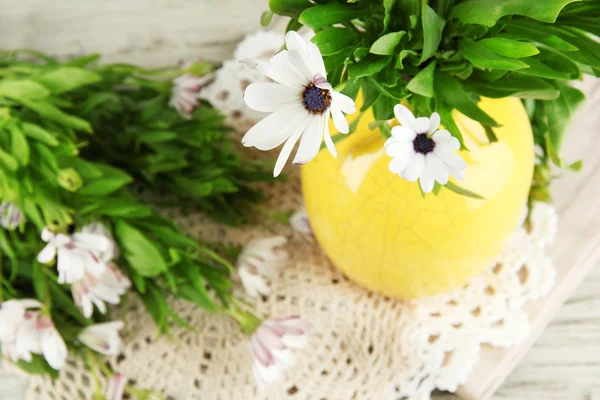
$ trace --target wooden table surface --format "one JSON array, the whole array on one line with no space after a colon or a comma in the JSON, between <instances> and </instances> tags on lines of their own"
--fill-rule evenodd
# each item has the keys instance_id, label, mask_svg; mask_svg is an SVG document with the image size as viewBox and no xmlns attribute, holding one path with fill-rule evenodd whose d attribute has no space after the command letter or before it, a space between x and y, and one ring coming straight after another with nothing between
<instances>
[{"instance_id":1,"label":"wooden table surface","mask_svg":"<svg viewBox=\"0 0 600 400\"><path fill-rule=\"evenodd\" d=\"M213 59L229 57L235 44L244 34L258 29L258 17L266 5L266 0L89 0L65 0L49 2L42 0L20 0L17 8L13 0L0 0L3 12L0 16L0 48L29 47L64 55L101 50L106 56L105 61L128 61L157 65L174 62L179 59L192 59L200 56ZM569 217L561 222L561 234L572 245L572 249L561 248L561 242L556 243L555 261L563 267L574 262L595 263L590 274L568 300L496 394L494 399L529 400L600 400L600 268L596 253L579 258L583 244L600 241L600 80L589 79L580 85L590 98L577 116L564 150L567 162L582 158L586 164L580 174L565 173L565 177L554 184L553 196L560 215ZM0 400L22 400L26 382L0 372ZM438 400L455 400L456 396L440 394L434 397ZM570 227L569 219L579 220Z\"/></svg>"}]
</instances>

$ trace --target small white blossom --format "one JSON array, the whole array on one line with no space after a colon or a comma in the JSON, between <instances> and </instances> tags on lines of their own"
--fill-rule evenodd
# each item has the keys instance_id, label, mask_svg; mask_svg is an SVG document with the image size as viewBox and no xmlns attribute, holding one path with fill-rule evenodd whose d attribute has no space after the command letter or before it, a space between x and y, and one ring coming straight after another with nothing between
<instances>
[{"instance_id":1,"label":"small white blossom","mask_svg":"<svg viewBox=\"0 0 600 400\"><path fill-rule=\"evenodd\" d=\"M101 255L106 253L109 250L111 243L106 237L96 234L86 233L81 232L72 234L55 233L46 228L42 232L42 239L49 244L38 254L37 260L41 263L49 263L57 256L57 268L59 273L58 282L62 284L69 284L82 280L87 272L100 278L106 269L105 263L100 259Z\"/></svg>"},{"instance_id":2,"label":"small white blossom","mask_svg":"<svg viewBox=\"0 0 600 400\"><path fill-rule=\"evenodd\" d=\"M305 41L297 32L291 31L286 34L286 50L280 51L268 62L256 59L242 61L246 64L256 68L275 83L253 83L246 88L244 99L247 105L255 111L272 113L250 129L242 139L243 145L265 151L283 145L274 170L274 176L278 176L286 163L296 143L300 140L300 144L293 162L294 166L304 164L315 158L320 149L323 137L330 153L337 158L337 153L329 132L329 118L332 117L335 126L340 133L349 133L349 126L344 114L352 114L357 110L354 101L347 96L335 91L327 80L327 75L323 59L318 47L314 43Z\"/></svg>"},{"instance_id":3,"label":"small white blossom","mask_svg":"<svg viewBox=\"0 0 600 400\"><path fill-rule=\"evenodd\" d=\"M301 233L310 234L312 230L308 216L308 214L304 206L302 206L290 217L289 222L293 229Z\"/></svg>"},{"instance_id":4,"label":"small white blossom","mask_svg":"<svg viewBox=\"0 0 600 400\"><path fill-rule=\"evenodd\" d=\"M392 137L386 141L385 148L387 155L393 158L389 165L390 171L411 182L419 180L421 188L426 193L432 190L436 181L442 185L446 184L450 175L462 180L467 163L455 152L461 147L459 141L446 130L437 130L440 124L440 115L434 112L430 118L423 117L415 118L411 111L403 105L396 105L394 109L395 116L402 125L392 128Z\"/></svg>"},{"instance_id":5,"label":"small white blossom","mask_svg":"<svg viewBox=\"0 0 600 400\"><path fill-rule=\"evenodd\" d=\"M304 321L297 316L293 316L287 318L275 320L267 320L263 322L252 336L251 342L252 364L255 379L259 387L263 388L283 378L284 371L294 364L294 357L290 349L300 349L306 346L310 333L310 328Z\"/></svg>"},{"instance_id":6,"label":"small white blossom","mask_svg":"<svg viewBox=\"0 0 600 400\"><path fill-rule=\"evenodd\" d=\"M127 382L124 376L119 373L115 373L110 379L104 396L106 400L122 400L123 398L125 387Z\"/></svg>"},{"instance_id":7,"label":"small white blossom","mask_svg":"<svg viewBox=\"0 0 600 400\"><path fill-rule=\"evenodd\" d=\"M238 273L243 286L248 295L252 297L259 297L259 295L268 295L270 290L263 277L272 278L275 276L278 267L282 266L287 259L289 254L280 248L287 243L287 239L281 236L267 238L255 239L248 243L238 257Z\"/></svg>"},{"instance_id":8,"label":"small white blossom","mask_svg":"<svg viewBox=\"0 0 600 400\"><path fill-rule=\"evenodd\" d=\"M173 80L173 85L171 98L169 102L169 105L177 110L183 119L190 119L193 111L200 106L199 98L198 96L201 90L213 77L209 75L205 76L198 76L190 74L183 74Z\"/></svg>"},{"instance_id":9,"label":"small white blossom","mask_svg":"<svg viewBox=\"0 0 600 400\"><path fill-rule=\"evenodd\" d=\"M94 304L102 314L106 314L106 303L115 305L120 303L120 298L127 290L131 285L130 280L122 274L115 264L107 263L105 271L99 278L89 273L85 274L82 280L72 284L71 289L73 298L75 303L85 317L90 318L93 313Z\"/></svg>"},{"instance_id":10,"label":"small white blossom","mask_svg":"<svg viewBox=\"0 0 600 400\"><path fill-rule=\"evenodd\" d=\"M26 220L22 212L16 205L12 203L7 202L0 205L0 226L8 230L14 230L22 224Z\"/></svg>"},{"instance_id":11,"label":"small white blossom","mask_svg":"<svg viewBox=\"0 0 600 400\"><path fill-rule=\"evenodd\" d=\"M27 310L35 308L36 309L42 307L41 303L36 300L30 299L13 299L0 303L0 344L12 343L15 341L18 328L22 321Z\"/></svg>"},{"instance_id":12,"label":"small white blossom","mask_svg":"<svg viewBox=\"0 0 600 400\"><path fill-rule=\"evenodd\" d=\"M25 311L15 333L13 342L2 342L2 351L14 362L21 360L28 362L32 361L32 354L37 354L42 355L51 367L56 370L60 370L64 366L68 352L64 341L52 322L50 318L35 311Z\"/></svg>"},{"instance_id":13,"label":"small white blossom","mask_svg":"<svg viewBox=\"0 0 600 400\"><path fill-rule=\"evenodd\" d=\"M106 263L115 260L119 258L119 252L118 247L113 237L109 231L103 223L99 222L93 222L86 225L81 229L81 233L89 234L98 235L105 237L109 242L108 249L104 252L99 254L99 258Z\"/></svg>"},{"instance_id":14,"label":"small white blossom","mask_svg":"<svg viewBox=\"0 0 600 400\"><path fill-rule=\"evenodd\" d=\"M117 355L122 347L122 343L119 332L123 327L123 322L119 321L103 323L92 325L87 327L79 334L78 339L86 346L99 353L106 355Z\"/></svg>"}]
</instances>

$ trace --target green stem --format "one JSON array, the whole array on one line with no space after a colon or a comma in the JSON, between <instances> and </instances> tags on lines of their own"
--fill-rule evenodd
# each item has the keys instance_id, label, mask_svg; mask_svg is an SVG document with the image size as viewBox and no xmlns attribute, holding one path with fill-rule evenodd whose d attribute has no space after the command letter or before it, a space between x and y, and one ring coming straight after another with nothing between
<instances>
[{"instance_id":1,"label":"green stem","mask_svg":"<svg viewBox=\"0 0 600 400\"><path fill-rule=\"evenodd\" d=\"M244 310L240 307L232 300L230 308L223 311L235 320L239 324L242 331L249 336L253 334L258 328L262 324L262 319L252 313L248 311Z\"/></svg>"}]
</instances>

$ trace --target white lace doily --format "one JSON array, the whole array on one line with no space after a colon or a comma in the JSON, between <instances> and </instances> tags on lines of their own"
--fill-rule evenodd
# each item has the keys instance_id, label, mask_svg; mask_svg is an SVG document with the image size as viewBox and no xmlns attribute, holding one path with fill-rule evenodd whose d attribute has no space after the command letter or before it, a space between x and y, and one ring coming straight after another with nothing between
<instances>
[{"instance_id":1,"label":"white lace doily","mask_svg":"<svg viewBox=\"0 0 600 400\"><path fill-rule=\"evenodd\" d=\"M555 280L555 270L544 249L554 238L557 221L554 209L546 204L537 204L531 212L531 231L518 230L503 253L488 271L464 287L450 294L407 302L387 298L368 292L348 280L333 268L312 237L266 221L264 225L235 229L216 225L200 213L183 216L175 210L166 211L188 232L204 239L242 245L254 238L282 234L291 238L286 248L290 255L288 264L272 283L272 295L255 306L262 315L277 317L299 314L312 323L314 331L308 347L297 354L297 362L289 371L284 382L260 392L253 381L248 350L248 341L228 317L207 313L190 303L176 300L171 302L176 312L198 331L191 332L179 327L173 328L173 339L155 336L156 328L140 303L132 295L127 316L127 346L120 355L110 359L111 366L128 377L134 385L162 391L174 400L266 400L285 399L368 400L429 399L433 389L453 391L465 381L477 361L482 343L503 347L515 345L527 336L529 325L523 305L548 293ZM258 117L243 106L241 95L247 83L264 79L231 60L218 73L214 84L204 92L205 96L230 116L232 122L241 128ZM31 378L27 400L62 399L92 399L94 383L80 361L71 360L56 383L37 377ZM301 193L297 168L292 170L290 181L266 187L269 209L292 211L301 204ZM278 50L284 38L280 35L261 32L249 37L237 48L236 58L269 56Z\"/></svg>"}]
</instances>

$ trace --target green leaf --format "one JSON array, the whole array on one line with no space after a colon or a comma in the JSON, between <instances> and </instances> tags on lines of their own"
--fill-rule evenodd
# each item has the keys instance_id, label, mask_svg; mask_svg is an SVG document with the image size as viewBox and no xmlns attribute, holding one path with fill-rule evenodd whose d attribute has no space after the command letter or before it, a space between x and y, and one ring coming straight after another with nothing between
<instances>
[{"instance_id":1,"label":"green leaf","mask_svg":"<svg viewBox=\"0 0 600 400\"><path fill-rule=\"evenodd\" d=\"M556 149L556 152L560 152L566 131L574 116L577 109L585 100L585 95L579 90L570 86L566 83L558 81L552 83L561 94L557 99L543 102L544 111L548 120L549 137L553 149Z\"/></svg>"},{"instance_id":2,"label":"green leaf","mask_svg":"<svg viewBox=\"0 0 600 400\"><path fill-rule=\"evenodd\" d=\"M15 124L11 124L9 128L11 135L11 152L12 154L21 166L26 166L29 164L30 156L30 148L27 140L22 130Z\"/></svg>"},{"instance_id":3,"label":"green leaf","mask_svg":"<svg viewBox=\"0 0 600 400\"><path fill-rule=\"evenodd\" d=\"M484 96L493 98L512 97L539 99L546 100L556 99L560 94L558 90L543 79L533 77L518 75L507 76L493 82L479 81L472 79L465 81L464 86L470 91Z\"/></svg>"},{"instance_id":4,"label":"green leaf","mask_svg":"<svg viewBox=\"0 0 600 400\"><path fill-rule=\"evenodd\" d=\"M365 8L347 4L337 3L327 3L329 4L317 5L307 9L302 12L299 18L299 22L306 26L314 29L318 29L327 26L352 20L352 19L359 18L365 15L366 10Z\"/></svg>"},{"instance_id":5,"label":"green leaf","mask_svg":"<svg viewBox=\"0 0 600 400\"><path fill-rule=\"evenodd\" d=\"M300 14L303 11L307 8L312 6L312 3L308 0L269 0L269 5L270 9L274 14L278 14L284 16L288 16L293 18L297 18Z\"/></svg>"},{"instance_id":6,"label":"green leaf","mask_svg":"<svg viewBox=\"0 0 600 400\"><path fill-rule=\"evenodd\" d=\"M53 147L58 146L59 142L53 134L38 125L32 123L26 122L22 122L22 128L25 135L26 136L36 140Z\"/></svg>"},{"instance_id":7,"label":"green leaf","mask_svg":"<svg viewBox=\"0 0 600 400\"><path fill-rule=\"evenodd\" d=\"M504 57L513 58L521 58L528 57L539 54L539 50L531 44L514 40L503 38L493 37L495 38L489 38L483 39L477 42L483 45L497 54Z\"/></svg>"},{"instance_id":8,"label":"green leaf","mask_svg":"<svg viewBox=\"0 0 600 400\"><path fill-rule=\"evenodd\" d=\"M393 55L396 47L400 42L401 39L406 35L406 31L395 32L389 33L381 37L374 42L371 47L370 50L371 53L381 55Z\"/></svg>"},{"instance_id":9,"label":"green leaf","mask_svg":"<svg viewBox=\"0 0 600 400\"><path fill-rule=\"evenodd\" d=\"M414 93L427 97L434 97L434 74L436 65L436 61L433 61L412 78L406 86L408 90Z\"/></svg>"},{"instance_id":10,"label":"green leaf","mask_svg":"<svg viewBox=\"0 0 600 400\"><path fill-rule=\"evenodd\" d=\"M398 101L387 96L380 96L378 100L374 103L372 108L374 117L377 121L382 121L380 120L386 121L392 119L394 116L393 110Z\"/></svg>"},{"instance_id":11,"label":"green leaf","mask_svg":"<svg viewBox=\"0 0 600 400\"><path fill-rule=\"evenodd\" d=\"M133 181L133 178L129 175L121 170L104 164L98 164L94 166L101 171L102 176L90 181L86 181L85 185L78 191L79 194L85 196L105 196L115 192Z\"/></svg>"},{"instance_id":12,"label":"green leaf","mask_svg":"<svg viewBox=\"0 0 600 400\"><path fill-rule=\"evenodd\" d=\"M483 124L494 127L501 126L482 110L478 107L476 102L468 95L458 81L453 77L445 73L440 72L436 72L434 83L436 95L441 97L445 102L455 108L466 116Z\"/></svg>"},{"instance_id":13,"label":"green leaf","mask_svg":"<svg viewBox=\"0 0 600 400\"><path fill-rule=\"evenodd\" d=\"M392 11L396 0L383 0L384 10L385 10L384 23L384 32L387 31L387 30L392 19Z\"/></svg>"},{"instance_id":14,"label":"green leaf","mask_svg":"<svg viewBox=\"0 0 600 400\"><path fill-rule=\"evenodd\" d=\"M141 143L160 143L169 141L178 138L178 134L176 132L168 131L152 131L150 132L144 132L138 135L138 141Z\"/></svg>"},{"instance_id":15,"label":"green leaf","mask_svg":"<svg viewBox=\"0 0 600 400\"><path fill-rule=\"evenodd\" d=\"M124 257L134 270L144 277L153 277L158 275L167 270L166 262L160 252L148 238L137 229L121 220L118 220L115 226L115 232L124 253Z\"/></svg>"},{"instance_id":16,"label":"green leaf","mask_svg":"<svg viewBox=\"0 0 600 400\"><path fill-rule=\"evenodd\" d=\"M78 88L84 86L99 82L101 81L101 77L96 73L87 69L66 66L62 66L58 68L43 74L36 78L36 81L42 84L53 93L57 94L67 92Z\"/></svg>"},{"instance_id":17,"label":"green leaf","mask_svg":"<svg viewBox=\"0 0 600 400\"><path fill-rule=\"evenodd\" d=\"M396 62L395 67L396 68L401 70L405 68L403 64L405 59L408 57L415 58L413 57L419 54L415 51L411 50L401 50L401 51Z\"/></svg>"},{"instance_id":18,"label":"green leaf","mask_svg":"<svg viewBox=\"0 0 600 400\"><path fill-rule=\"evenodd\" d=\"M4 79L0 81L0 96L8 97L19 101L23 100L42 99L50 95L50 91L40 84L30 80L16 80Z\"/></svg>"},{"instance_id":19,"label":"green leaf","mask_svg":"<svg viewBox=\"0 0 600 400\"><path fill-rule=\"evenodd\" d=\"M385 56L369 55L359 62L354 64L350 65L348 69L348 74L350 79L356 79L361 77L370 76L374 74L379 72L388 65L392 58L391 56Z\"/></svg>"},{"instance_id":20,"label":"green leaf","mask_svg":"<svg viewBox=\"0 0 600 400\"><path fill-rule=\"evenodd\" d=\"M37 297L40 301L46 305L51 308L52 307L51 298L46 278L42 272L41 268L44 268L35 260L33 260L32 277L32 281L35 292Z\"/></svg>"},{"instance_id":21,"label":"green leaf","mask_svg":"<svg viewBox=\"0 0 600 400\"><path fill-rule=\"evenodd\" d=\"M53 369L46 361L43 357L37 354L32 354L32 358L30 362L22 360L17 361L16 365L23 370L29 374L36 375L43 375L48 374L54 379L58 379L59 375L58 371Z\"/></svg>"},{"instance_id":22,"label":"green leaf","mask_svg":"<svg viewBox=\"0 0 600 400\"><path fill-rule=\"evenodd\" d=\"M449 181L444 187L460 195L476 199L484 200L485 198L484 197L473 192L463 188Z\"/></svg>"},{"instance_id":23,"label":"green leaf","mask_svg":"<svg viewBox=\"0 0 600 400\"><path fill-rule=\"evenodd\" d=\"M518 71L518 73L525 75L534 76L542 78L553 79L565 79L569 80L574 78L570 72L559 71L550 67L535 57L533 57L523 60L529 67Z\"/></svg>"},{"instance_id":24,"label":"green leaf","mask_svg":"<svg viewBox=\"0 0 600 400\"><path fill-rule=\"evenodd\" d=\"M80 310L76 306L71 296L66 294L64 290L70 290L49 279L46 280L52 298L53 312L59 311L63 314L67 314L82 325L87 325L88 321L82 314Z\"/></svg>"},{"instance_id":25,"label":"green leaf","mask_svg":"<svg viewBox=\"0 0 600 400\"><path fill-rule=\"evenodd\" d=\"M271 11L266 11L261 14L260 22L263 27L268 27L273 17L273 12Z\"/></svg>"},{"instance_id":26,"label":"green leaf","mask_svg":"<svg viewBox=\"0 0 600 400\"><path fill-rule=\"evenodd\" d=\"M55 106L49 103L23 99L18 99L22 104L36 112L41 117L63 125L63 126L90 133L92 132L92 128L89 122L83 119L65 113Z\"/></svg>"},{"instance_id":27,"label":"green leaf","mask_svg":"<svg viewBox=\"0 0 600 400\"><path fill-rule=\"evenodd\" d=\"M311 40L317 45L324 56L335 54L343 50L356 44L358 40L358 35L356 31L344 28L334 27L329 27L315 35Z\"/></svg>"},{"instance_id":28,"label":"green leaf","mask_svg":"<svg viewBox=\"0 0 600 400\"><path fill-rule=\"evenodd\" d=\"M536 0L469 0L456 5L450 13L450 17L458 19L464 24L481 24L489 27L494 26L499 19L507 15L519 15L528 17L537 20L549 23L554 23L561 10L568 4L580 0L544 0L540 1Z\"/></svg>"},{"instance_id":29,"label":"green leaf","mask_svg":"<svg viewBox=\"0 0 600 400\"><path fill-rule=\"evenodd\" d=\"M164 293L158 288L154 282L150 281L149 280L147 293L140 294L140 296L149 313L157 325L159 332L164 332L168 330L168 314L169 307Z\"/></svg>"},{"instance_id":30,"label":"green leaf","mask_svg":"<svg viewBox=\"0 0 600 400\"><path fill-rule=\"evenodd\" d=\"M504 28L503 32L500 36L521 40L528 40L537 43L543 44L558 51L565 51L569 52L578 50L577 47L555 35L553 31L549 29L549 25L544 25L528 21L519 20L515 22L511 21L507 21L503 22Z\"/></svg>"},{"instance_id":31,"label":"green leaf","mask_svg":"<svg viewBox=\"0 0 600 400\"><path fill-rule=\"evenodd\" d=\"M463 38L459 43L459 49L463 56L476 67L487 69L495 69L516 70L529 67L522 61L500 56L482 44L467 38Z\"/></svg>"},{"instance_id":32,"label":"green leaf","mask_svg":"<svg viewBox=\"0 0 600 400\"><path fill-rule=\"evenodd\" d=\"M550 159L554 164L560 168L567 169L575 172L579 172L583 166L583 162L580 160L573 163L569 165L564 162L559 155L557 151L552 143L552 139L551 138L550 133L546 133L545 138L546 147L546 151Z\"/></svg>"},{"instance_id":33,"label":"green leaf","mask_svg":"<svg viewBox=\"0 0 600 400\"><path fill-rule=\"evenodd\" d=\"M437 50L440 43L444 26L444 22L436 13L433 9L424 3L422 11L423 44L423 46L420 63L422 63L434 55Z\"/></svg>"},{"instance_id":34,"label":"green leaf","mask_svg":"<svg viewBox=\"0 0 600 400\"><path fill-rule=\"evenodd\" d=\"M2 167L7 170L15 172L19 167L19 164L17 160L10 154L4 150L0 147L0 167Z\"/></svg>"},{"instance_id":35,"label":"green leaf","mask_svg":"<svg viewBox=\"0 0 600 400\"><path fill-rule=\"evenodd\" d=\"M197 288L188 283L184 284L178 286L178 288L180 297L193 302L201 307L206 310L211 312L215 312L217 308L207 291L203 286L201 291L198 291Z\"/></svg>"}]
</instances>

